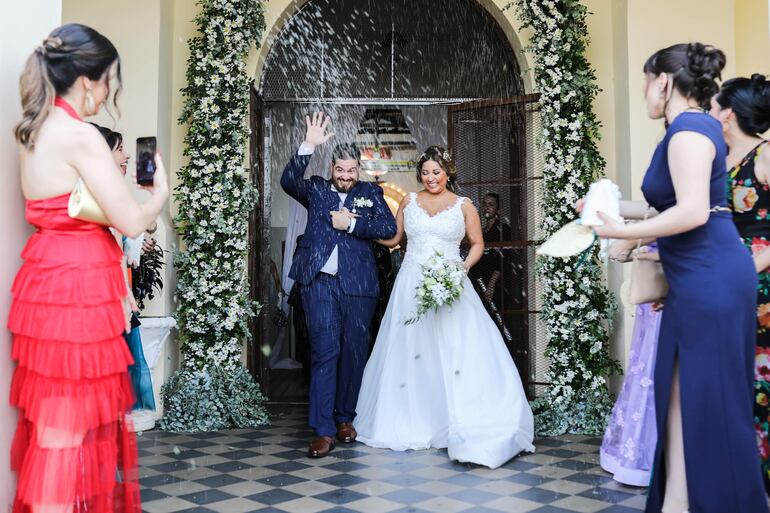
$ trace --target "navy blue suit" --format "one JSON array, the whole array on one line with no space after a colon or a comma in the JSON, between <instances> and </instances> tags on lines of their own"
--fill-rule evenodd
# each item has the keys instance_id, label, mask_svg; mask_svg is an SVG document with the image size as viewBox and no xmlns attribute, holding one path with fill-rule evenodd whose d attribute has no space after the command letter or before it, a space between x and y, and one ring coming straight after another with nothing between
<instances>
[{"instance_id":1,"label":"navy blue suit","mask_svg":"<svg viewBox=\"0 0 770 513\"><path fill-rule=\"evenodd\" d=\"M307 318L311 353L310 424L319 436L333 436L339 423L352 422L368 350L369 327L380 291L372 244L374 239L390 239L396 234L396 222L385 201L381 187L367 182L358 182L348 193L343 206L359 215L351 233L334 229L329 211L339 210L340 198L330 182L319 177L303 178L312 155L294 155L282 173L281 187L308 210L308 224L295 252L289 276L301 285L301 296ZM336 276L321 272L336 245L338 253L338 270ZM356 200L372 206L354 206Z\"/></svg>"}]
</instances>

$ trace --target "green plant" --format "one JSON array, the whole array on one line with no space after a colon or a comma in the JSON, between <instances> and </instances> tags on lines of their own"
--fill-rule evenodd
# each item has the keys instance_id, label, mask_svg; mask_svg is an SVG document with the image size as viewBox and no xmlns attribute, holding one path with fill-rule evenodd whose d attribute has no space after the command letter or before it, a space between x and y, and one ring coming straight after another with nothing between
<instances>
[{"instance_id":1,"label":"green plant","mask_svg":"<svg viewBox=\"0 0 770 513\"><path fill-rule=\"evenodd\" d=\"M144 309L144 303L145 299L153 300L155 293L161 292L163 288L162 269L165 264L165 252L158 244L154 244L150 250L142 253L139 267L132 269L132 291L140 311Z\"/></svg>"},{"instance_id":2,"label":"green plant","mask_svg":"<svg viewBox=\"0 0 770 513\"><path fill-rule=\"evenodd\" d=\"M231 428L255 428L270 423L267 414L262 407L265 398L247 370L241 366L234 371L210 365L205 371L182 369L176 372L160 390L166 414L158 426L164 430L174 432L200 432L215 431Z\"/></svg>"}]
</instances>

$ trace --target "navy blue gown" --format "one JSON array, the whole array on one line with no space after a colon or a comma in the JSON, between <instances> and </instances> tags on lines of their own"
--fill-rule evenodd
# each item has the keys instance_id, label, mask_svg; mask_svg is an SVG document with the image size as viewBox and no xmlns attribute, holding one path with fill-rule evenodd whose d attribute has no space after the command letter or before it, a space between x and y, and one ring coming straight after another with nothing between
<instances>
[{"instance_id":1,"label":"navy blue gown","mask_svg":"<svg viewBox=\"0 0 770 513\"><path fill-rule=\"evenodd\" d=\"M670 288L663 310L655 372L655 397L659 438L646 509L647 513L660 513L665 492L665 463L663 453L668 406L674 366L679 361L684 450L691 513L768 513L753 423L753 364L756 335L756 300L757 278L751 255L741 241L729 212L712 212L706 224L687 232L658 239L660 256ZM726 147L719 122L704 113L684 112L675 119L656 149L642 185L645 199L660 212L676 205L676 199L667 159L669 141L676 132L691 131L706 135L717 148L709 182L711 207L726 206Z\"/></svg>"}]
</instances>

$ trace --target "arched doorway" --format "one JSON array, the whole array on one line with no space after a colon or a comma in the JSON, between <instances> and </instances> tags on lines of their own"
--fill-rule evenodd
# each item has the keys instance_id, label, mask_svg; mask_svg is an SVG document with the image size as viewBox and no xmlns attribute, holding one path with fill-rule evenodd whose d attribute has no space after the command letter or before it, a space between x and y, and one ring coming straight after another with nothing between
<instances>
[{"instance_id":1,"label":"arched doorway","mask_svg":"<svg viewBox=\"0 0 770 513\"><path fill-rule=\"evenodd\" d=\"M277 296L279 291L289 292L288 268L297 237L304 229L304 209L286 196L278 185L281 170L303 138L304 114L321 109L332 115L338 139L354 140L364 148L367 179L380 181L393 208L405 192L418 189L411 163L428 144L442 144L451 148L458 168L460 193L472 199L480 210L484 202L494 198L498 208L498 240L487 244L488 250L497 255L500 289L486 305L500 328L531 396L544 366L536 322L536 287L531 270L534 259L532 241L538 239L536 208L542 180L539 155L534 140L538 121L536 97L525 93L518 57L496 20L475 0L310 0L286 21L274 41L252 91L251 149L254 184L261 196L252 224L250 246L253 298L265 306L254 326L248 364L273 400L303 400L303 342L291 326L277 327L278 310L287 304ZM314 155L309 173L325 175L329 157L322 151ZM474 276L481 290L488 276Z\"/></svg>"}]
</instances>

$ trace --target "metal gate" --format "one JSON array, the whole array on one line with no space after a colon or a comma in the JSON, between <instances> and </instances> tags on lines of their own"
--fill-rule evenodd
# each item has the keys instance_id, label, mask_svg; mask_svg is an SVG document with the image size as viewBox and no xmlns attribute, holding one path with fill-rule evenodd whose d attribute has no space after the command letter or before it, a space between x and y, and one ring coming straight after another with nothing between
<instances>
[{"instance_id":1,"label":"metal gate","mask_svg":"<svg viewBox=\"0 0 770 513\"><path fill-rule=\"evenodd\" d=\"M510 333L508 343L511 354L518 368L528 396L532 398L539 394L548 362L544 355L546 341L544 329L539 319L541 288L535 269L535 243L543 238L541 205L543 198L543 167L544 157L535 140L540 131L540 117L537 94L508 99L465 103L449 107L449 139L458 173L459 194L470 197L479 208L486 196L497 196L500 223L505 227L503 241L485 243L486 251L495 251L502 256L498 259L503 291L491 316Z\"/></svg>"}]
</instances>

